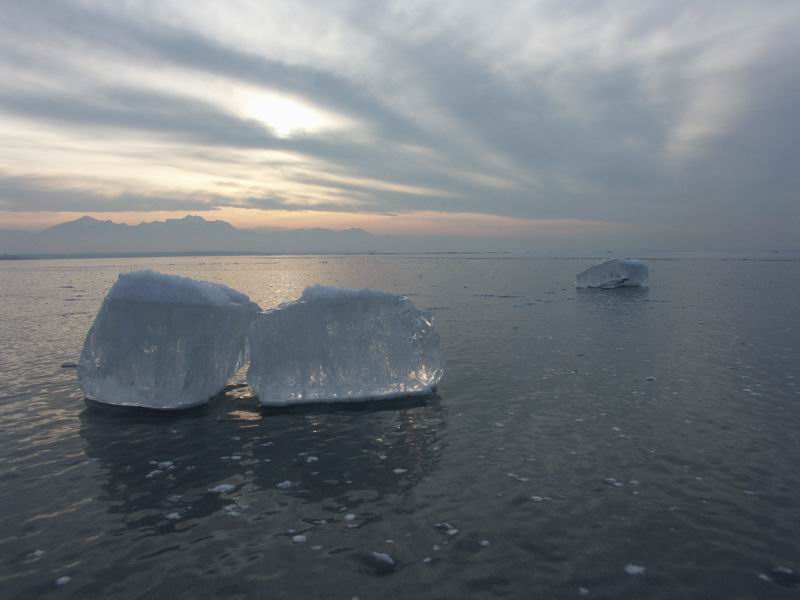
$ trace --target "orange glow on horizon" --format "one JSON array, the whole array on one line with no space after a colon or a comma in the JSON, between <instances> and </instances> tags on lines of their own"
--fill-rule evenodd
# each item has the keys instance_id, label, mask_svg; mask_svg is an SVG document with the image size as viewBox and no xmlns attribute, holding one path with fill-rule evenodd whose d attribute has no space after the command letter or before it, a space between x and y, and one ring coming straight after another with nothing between
<instances>
[{"instance_id":1,"label":"orange glow on horizon","mask_svg":"<svg viewBox=\"0 0 800 600\"><path fill-rule=\"evenodd\" d=\"M87 215L97 219L133 225L144 222L183 218L189 214L200 216L208 220L223 220L240 229L274 228L285 229L301 229L314 228L337 229L360 228L375 234L398 235L450 235L472 237L525 237L533 235L575 235L588 232L610 231L624 227L624 225L577 219L526 219L474 213L448 213L429 211L419 211L395 214L247 209L224 208L216 210L183 212L169 211L139 212L0 212L0 229L40 230Z\"/></svg>"}]
</instances>

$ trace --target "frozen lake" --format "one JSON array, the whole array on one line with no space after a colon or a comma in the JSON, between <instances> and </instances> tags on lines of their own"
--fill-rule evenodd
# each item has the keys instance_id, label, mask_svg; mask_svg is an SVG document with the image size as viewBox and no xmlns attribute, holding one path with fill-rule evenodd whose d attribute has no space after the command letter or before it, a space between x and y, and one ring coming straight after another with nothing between
<instances>
[{"instance_id":1,"label":"frozen lake","mask_svg":"<svg viewBox=\"0 0 800 600\"><path fill-rule=\"evenodd\" d=\"M649 289L574 290L574 276L595 261L488 255L439 256L209 257L69 260L0 262L0 595L4 598L58 597L177 598L519 598L798 598L800 470L800 260L651 259ZM144 268L220 282L241 290L265 308L296 298L310 284L378 288L410 296L418 307L432 310L448 366L436 397L347 408L262 410L248 387L235 386L203 408L172 415L129 414L86 407L73 370L60 365L78 359L84 336L118 272Z\"/></svg>"}]
</instances>

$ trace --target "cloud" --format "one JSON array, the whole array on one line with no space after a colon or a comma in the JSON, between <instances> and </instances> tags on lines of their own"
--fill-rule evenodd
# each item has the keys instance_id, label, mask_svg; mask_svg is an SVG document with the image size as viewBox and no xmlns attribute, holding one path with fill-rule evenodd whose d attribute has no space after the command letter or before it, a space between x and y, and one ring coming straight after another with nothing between
<instances>
[{"instance_id":1,"label":"cloud","mask_svg":"<svg viewBox=\"0 0 800 600\"><path fill-rule=\"evenodd\" d=\"M185 211L208 210L225 204L218 198L166 197L160 194L140 194L124 191L103 191L103 182L75 181L56 178L29 176L4 176L0 173L0 211L14 212L21 211L103 212L132 211L136 212L185 210Z\"/></svg>"},{"instance_id":2,"label":"cloud","mask_svg":"<svg viewBox=\"0 0 800 600\"><path fill-rule=\"evenodd\" d=\"M299 11L294 3L227 3L225 20L214 3L173 1L150 5L109 6L94 2L9 3L0 31L0 143L1 163L10 180L0 183L0 205L7 210L77 210L93 204L112 210L193 210L199 206L402 214L423 211L520 219L605 222L686 232L714 244L791 240L790 221L800 219L798 189L800 142L794 112L800 88L794 62L799 50L800 8L794 2L646 3L621 1L509 3L502 11L480 2L307 4ZM96 153L99 146L115 157L116 193L94 193L95 172L62 162L54 143L42 140L42 153L59 157L52 164L25 158L14 150L22 137L38 135L43 129L74 143L74 152ZM326 114L335 127L283 130L243 109L259 101L260 94L273 94ZM159 178L148 183L146 160L129 156L145 139L157 150Z\"/></svg>"}]
</instances>

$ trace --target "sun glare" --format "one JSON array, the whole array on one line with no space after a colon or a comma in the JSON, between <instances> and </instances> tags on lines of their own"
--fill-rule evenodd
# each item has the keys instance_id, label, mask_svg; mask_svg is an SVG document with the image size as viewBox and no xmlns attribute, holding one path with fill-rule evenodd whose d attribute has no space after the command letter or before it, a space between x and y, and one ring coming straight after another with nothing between
<instances>
[{"instance_id":1,"label":"sun glare","mask_svg":"<svg viewBox=\"0 0 800 600\"><path fill-rule=\"evenodd\" d=\"M309 104L281 94L261 91L243 94L238 100L239 108L243 116L260 121L281 137L287 138L303 133L318 132L322 130L339 128L345 125L344 118L332 115Z\"/></svg>"}]
</instances>

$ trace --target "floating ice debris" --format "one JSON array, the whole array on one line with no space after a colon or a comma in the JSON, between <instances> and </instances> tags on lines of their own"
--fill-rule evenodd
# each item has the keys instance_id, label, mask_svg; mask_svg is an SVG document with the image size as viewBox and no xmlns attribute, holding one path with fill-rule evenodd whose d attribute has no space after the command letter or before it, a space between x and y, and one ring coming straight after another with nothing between
<instances>
[{"instance_id":1,"label":"floating ice debris","mask_svg":"<svg viewBox=\"0 0 800 600\"><path fill-rule=\"evenodd\" d=\"M65 369L72 368L77 368L78 364L74 362L68 361L67 362L63 362L60 366Z\"/></svg>"},{"instance_id":2,"label":"floating ice debris","mask_svg":"<svg viewBox=\"0 0 800 600\"><path fill-rule=\"evenodd\" d=\"M88 398L103 403L159 409L180 409L202 404L223 389L242 362L247 331L259 308L245 295L226 286L148 271L121 274L106 297L84 343L78 367L79 382Z\"/></svg>"},{"instance_id":3,"label":"floating ice debris","mask_svg":"<svg viewBox=\"0 0 800 600\"><path fill-rule=\"evenodd\" d=\"M209 491L217 493L228 493L236 489L236 485L223 483L209 489Z\"/></svg>"},{"instance_id":4,"label":"floating ice debris","mask_svg":"<svg viewBox=\"0 0 800 600\"><path fill-rule=\"evenodd\" d=\"M315 551L319 551L323 549L323 546L321 545L314 545L310 547L310 549Z\"/></svg>"},{"instance_id":5,"label":"floating ice debris","mask_svg":"<svg viewBox=\"0 0 800 600\"><path fill-rule=\"evenodd\" d=\"M174 469L174 463L171 461L163 461L157 463L157 468L163 470Z\"/></svg>"},{"instance_id":6,"label":"floating ice debris","mask_svg":"<svg viewBox=\"0 0 800 600\"><path fill-rule=\"evenodd\" d=\"M391 566L395 565L395 561L390 555L386 553L376 552L372 552L371 554L374 559L379 562L384 563Z\"/></svg>"},{"instance_id":7,"label":"floating ice debris","mask_svg":"<svg viewBox=\"0 0 800 600\"><path fill-rule=\"evenodd\" d=\"M578 590L580 596L588 596L589 592L589 591L587 588L583 587L579 587Z\"/></svg>"},{"instance_id":8,"label":"floating ice debris","mask_svg":"<svg viewBox=\"0 0 800 600\"><path fill-rule=\"evenodd\" d=\"M787 587L797 587L800 583L800 575L793 570L789 568L781 566L776 566L770 570L769 574L771 579L778 584Z\"/></svg>"},{"instance_id":9,"label":"floating ice debris","mask_svg":"<svg viewBox=\"0 0 800 600\"><path fill-rule=\"evenodd\" d=\"M314 456L309 456L305 459L307 463L311 463L315 462L319 460L318 457Z\"/></svg>"},{"instance_id":10,"label":"floating ice debris","mask_svg":"<svg viewBox=\"0 0 800 600\"><path fill-rule=\"evenodd\" d=\"M55 580L55 584L58 586L63 586L70 582L71 581L71 577L67 576L64 576L60 577Z\"/></svg>"},{"instance_id":11,"label":"floating ice debris","mask_svg":"<svg viewBox=\"0 0 800 600\"><path fill-rule=\"evenodd\" d=\"M443 361L439 348L439 338L433 328L431 315L416 308L408 298L380 291L343 289L314 286L306 289L298 300L260 314L253 324L250 335L251 361L247 377L250 384L256 391L262 404L278 406L308 402L336 402L386 398L429 393L435 388L443 373Z\"/></svg>"},{"instance_id":12,"label":"floating ice debris","mask_svg":"<svg viewBox=\"0 0 800 600\"><path fill-rule=\"evenodd\" d=\"M162 474L163 473L161 470L157 469L148 473L145 477L148 478L153 478Z\"/></svg>"},{"instance_id":13,"label":"floating ice debris","mask_svg":"<svg viewBox=\"0 0 800 600\"><path fill-rule=\"evenodd\" d=\"M304 543L308 540L306 535L298 534L300 535L294 535L292 538L292 542L295 543Z\"/></svg>"},{"instance_id":14,"label":"floating ice debris","mask_svg":"<svg viewBox=\"0 0 800 600\"><path fill-rule=\"evenodd\" d=\"M541 496L536 495L532 495L534 496L531 496L531 500L538 503L541 502L545 501L545 498Z\"/></svg>"},{"instance_id":15,"label":"floating ice debris","mask_svg":"<svg viewBox=\"0 0 800 600\"><path fill-rule=\"evenodd\" d=\"M40 558L45 555L45 551L41 550L42 549L37 549L30 554L30 558L36 560Z\"/></svg>"},{"instance_id":16,"label":"floating ice debris","mask_svg":"<svg viewBox=\"0 0 800 600\"><path fill-rule=\"evenodd\" d=\"M612 259L589 268L577 275L575 285L579 288L593 288L610 289L620 287L638 287L647 285L648 275L648 267L642 262L637 260L621 259Z\"/></svg>"},{"instance_id":17,"label":"floating ice debris","mask_svg":"<svg viewBox=\"0 0 800 600\"><path fill-rule=\"evenodd\" d=\"M508 477L516 480L522 482L528 482L528 478L520 476L520 475L513 473L510 472L506 474Z\"/></svg>"},{"instance_id":18,"label":"floating ice debris","mask_svg":"<svg viewBox=\"0 0 800 600\"><path fill-rule=\"evenodd\" d=\"M428 557L423 558L422 561L423 563L428 564L432 562L432 558L428 556Z\"/></svg>"},{"instance_id":19,"label":"floating ice debris","mask_svg":"<svg viewBox=\"0 0 800 600\"><path fill-rule=\"evenodd\" d=\"M277 487L281 489L287 489L292 488L293 484L290 480L286 480L276 484L276 488Z\"/></svg>"},{"instance_id":20,"label":"floating ice debris","mask_svg":"<svg viewBox=\"0 0 800 600\"><path fill-rule=\"evenodd\" d=\"M644 573L646 569L644 566L642 566L631 564L627 564L624 569L625 572L630 575L640 575Z\"/></svg>"},{"instance_id":21,"label":"floating ice debris","mask_svg":"<svg viewBox=\"0 0 800 600\"><path fill-rule=\"evenodd\" d=\"M646 375L645 380L650 381L655 381L656 379L656 377L654 376L647 376Z\"/></svg>"},{"instance_id":22,"label":"floating ice debris","mask_svg":"<svg viewBox=\"0 0 800 600\"><path fill-rule=\"evenodd\" d=\"M490 546L490 541L485 539L479 542L481 547L486 547Z\"/></svg>"},{"instance_id":23,"label":"floating ice debris","mask_svg":"<svg viewBox=\"0 0 800 600\"><path fill-rule=\"evenodd\" d=\"M393 473L398 474L403 474L407 472L407 469L399 468L397 468L393 470Z\"/></svg>"},{"instance_id":24,"label":"floating ice debris","mask_svg":"<svg viewBox=\"0 0 800 600\"><path fill-rule=\"evenodd\" d=\"M449 536L456 536L460 531L447 522L441 522L434 524L434 528L444 533Z\"/></svg>"},{"instance_id":25,"label":"floating ice debris","mask_svg":"<svg viewBox=\"0 0 800 600\"><path fill-rule=\"evenodd\" d=\"M181 518L181 515L177 512L171 512L166 515L165 518L169 520L177 520Z\"/></svg>"},{"instance_id":26,"label":"floating ice debris","mask_svg":"<svg viewBox=\"0 0 800 600\"><path fill-rule=\"evenodd\" d=\"M610 477L608 477L603 480L603 483L610 486L619 488L624 486L624 483L619 481L614 478Z\"/></svg>"},{"instance_id":27,"label":"floating ice debris","mask_svg":"<svg viewBox=\"0 0 800 600\"><path fill-rule=\"evenodd\" d=\"M356 519L356 515L352 513L350 513L344 516L344 520L349 522L354 520Z\"/></svg>"},{"instance_id":28,"label":"floating ice debris","mask_svg":"<svg viewBox=\"0 0 800 600\"><path fill-rule=\"evenodd\" d=\"M433 551L439 551L441 550L441 546L434 544L432 547Z\"/></svg>"}]
</instances>

